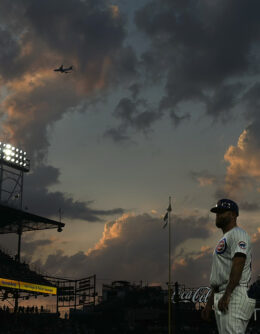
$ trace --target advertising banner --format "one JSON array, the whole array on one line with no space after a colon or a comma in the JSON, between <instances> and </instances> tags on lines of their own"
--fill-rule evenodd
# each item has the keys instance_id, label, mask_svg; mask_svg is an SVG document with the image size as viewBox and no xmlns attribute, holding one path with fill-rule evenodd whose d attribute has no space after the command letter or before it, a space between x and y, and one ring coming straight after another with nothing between
<instances>
[{"instance_id":1,"label":"advertising banner","mask_svg":"<svg viewBox=\"0 0 260 334\"><path fill-rule=\"evenodd\" d=\"M211 288L206 286L203 286L195 289L193 288L188 288L180 289L178 299L179 297L179 301L187 301L195 303L193 304L200 303L207 303L208 298L211 292ZM175 291L172 296L172 300L174 304L174 301Z\"/></svg>"},{"instance_id":2,"label":"advertising banner","mask_svg":"<svg viewBox=\"0 0 260 334\"><path fill-rule=\"evenodd\" d=\"M31 291L36 292L49 294L56 295L57 293L57 288L55 287L48 286L31 283L19 281L12 280L0 278L0 286L4 287L17 289Z\"/></svg>"}]
</instances>

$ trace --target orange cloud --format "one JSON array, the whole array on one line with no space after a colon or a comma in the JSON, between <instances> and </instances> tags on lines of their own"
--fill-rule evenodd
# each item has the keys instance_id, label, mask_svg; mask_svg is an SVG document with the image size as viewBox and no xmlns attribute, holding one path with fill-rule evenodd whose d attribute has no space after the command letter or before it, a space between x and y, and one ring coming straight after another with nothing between
<instances>
[{"instance_id":1,"label":"orange cloud","mask_svg":"<svg viewBox=\"0 0 260 334\"><path fill-rule=\"evenodd\" d=\"M207 186L212 185L215 179L212 177L198 177L197 179L199 183L199 186L203 187Z\"/></svg>"},{"instance_id":2,"label":"orange cloud","mask_svg":"<svg viewBox=\"0 0 260 334\"><path fill-rule=\"evenodd\" d=\"M89 249L85 254L88 255L92 254L94 252L105 248L108 247L108 241L114 239L116 239L120 237L122 233L123 226L126 220L130 217L134 217L134 214L129 213L125 213L113 223L106 223L104 229L102 237L93 248Z\"/></svg>"},{"instance_id":3,"label":"orange cloud","mask_svg":"<svg viewBox=\"0 0 260 334\"><path fill-rule=\"evenodd\" d=\"M230 196L234 198L238 197L238 191L251 190L254 188L256 189L259 187L260 177L260 162L259 149L254 133L250 127L243 131L239 138L236 146L230 146L227 150L224 156L225 161L229 163L226 174L225 182L225 192Z\"/></svg>"},{"instance_id":4,"label":"orange cloud","mask_svg":"<svg viewBox=\"0 0 260 334\"><path fill-rule=\"evenodd\" d=\"M117 18L118 18L120 13L119 8L117 5L110 5L110 9L112 14L112 17L116 19Z\"/></svg>"},{"instance_id":5,"label":"orange cloud","mask_svg":"<svg viewBox=\"0 0 260 334\"><path fill-rule=\"evenodd\" d=\"M258 241L259 239L260 241L260 227L258 227L257 230L257 232L252 235L252 241L253 243Z\"/></svg>"},{"instance_id":6,"label":"orange cloud","mask_svg":"<svg viewBox=\"0 0 260 334\"><path fill-rule=\"evenodd\" d=\"M187 263L185 259L183 258L182 258L178 260L177 259L176 264L182 265L180 266L183 266L187 265Z\"/></svg>"},{"instance_id":7,"label":"orange cloud","mask_svg":"<svg viewBox=\"0 0 260 334\"><path fill-rule=\"evenodd\" d=\"M187 263L185 259L184 258L180 258L180 259L175 260L172 266L172 270L175 271L178 267L182 267L187 266Z\"/></svg>"},{"instance_id":8,"label":"orange cloud","mask_svg":"<svg viewBox=\"0 0 260 334\"><path fill-rule=\"evenodd\" d=\"M83 108L91 95L96 100L102 100L103 97L95 95L98 91L112 87L123 82L129 82L129 78L136 76L137 59L133 47L125 45L125 21L122 20L118 6L109 2L104 6L96 6L95 2L77 1L72 7L68 6L61 11L57 12L48 9L44 4L44 11L32 6L29 11L26 4L22 3L7 16L2 18L7 20L4 24L8 41L3 62L0 80L5 89L3 95L8 93L8 97L4 102L0 101L0 107L4 112L2 126L3 137L14 144L18 141L27 151L31 150L36 154L46 157L48 152L49 140L48 132L53 124L61 119L63 115L77 108L85 112L87 108ZM70 75L53 72L53 68L62 65L67 66L73 65L73 71ZM47 34L42 28L42 21L48 22L49 30L57 33ZM63 10L68 10L70 7L70 15L64 16ZM19 16L18 12L22 11L25 15Z\"/></svg>"},{"instance_id":9,"label":"orange cloud","mask_svg":"<svg viewBox=\"0 0 260 334\"><path fill-rule=\"evenodd\" d=\"M7 97L1 101L1 106L5 113L2 125L2 134L1 139L11 143L27 150L41 151L41 154L48 146L47 132L47 127L59 119L72 107L79 105L87 96L108 86L113 65L110 55L106 55L98 56L85 63L80 61L79 56L73 54L69 56L69 62L73 65L74 70L71 74L67 75L52 71L55 67L60 65L61 56L56 54L37 39L32 39L27 41L22 39L20 47L20 52L17 58L18 63L27 63L31 58L31 66L24 73L8 79L3 83L7 89ZM42 134L40 135L36 128L41 128ZM116 14L116 7L114 11Z\"/></svg>"},{"instance_id":10,"label":"orange cloud","mask_svg":"<svg viewBox=\"0 0 260 334\"><path fill-rule=\"evenodd\" d=\"M32 149L37 150L48 147L46 133L47 125L51 124L55 121L59 120L69 107L73 106L77 103L78 99L75 89L72 89L73 83L69 77L65 80L50 69L42 69L33 73L26 73L21 77L11 80L6 84L9 93L5 99L1 103L2 108L5 112L4 122L2 124L2 139L27 150L32 154ZM41 136L39 130L42 131Z\"/></svg>"},{"instance_id":11,"label":"orange cloud","mask_svg":"<svg viewBox=\"0 0 260 334\"><path fill-rule=\"evenodd\" d=\"M30 41L28 41L26 42L21 45L20 54L20 58L26 57L30 55L31 53L32 55L33 49L33 43Z\"/></svg>"},{"instance_id":12,"label":"orange cloud","mask_svg":"<svg viewBox=\"0 0 260 334\"><path fill-rule=\"evenodd\" d=\"M175 270L179 267L183 267L188 265L189 258L190 259L197 260L201 258L205 257L206 254L210 254L212 252L212 248L208 246L201 246L200 252L191 255L191 253L188 257L184 258L176 259L174 262L173 267L172 265L173 270Z\"/></svg>"},{"instance_id":13,"label":"orange cloud","mask_svg":"<svg viewBox=\"0 0 260 334\"><path fill-rule=\"evenodd\" d=\"M210 246L201 246L201 252L208 252L212 249L211 248Z\"/></svg>"},{"instance_id":14,"label":"orange cloud","mask_svg":"<svg viewBox=\"0 0 260 334\"><path fill-rule=\"evenodd\" d=\"M6 87L12 91L19 93L17 92L29 93L35 89L36 88L41 86L44 87L46 83L46 80L53 79L55 78L55 73L52 71L48 69L42 69L33 73L26 73L22 78L14 79L13 80L8 82Z\"/></svg>"}]
</instances>

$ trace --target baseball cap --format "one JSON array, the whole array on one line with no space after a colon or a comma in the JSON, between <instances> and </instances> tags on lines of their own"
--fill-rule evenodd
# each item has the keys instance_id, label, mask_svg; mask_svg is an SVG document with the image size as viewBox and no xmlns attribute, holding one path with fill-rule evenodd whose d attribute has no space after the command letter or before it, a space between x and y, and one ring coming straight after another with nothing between
<instances>
[{"instance_id":1,"label":"baseball cap","mask_svg":"<svg viewBox=\"0 0 260 334\"><path fill-rule=\"evenodd\" d=\"M239 209L237 204L233 201L229 199L220 199L217 203L215 207L213 207L210 211L214 213L218 213L226 211L232 211L236 212L237 216L239 216Z\"/></svg>"}]
</instances>

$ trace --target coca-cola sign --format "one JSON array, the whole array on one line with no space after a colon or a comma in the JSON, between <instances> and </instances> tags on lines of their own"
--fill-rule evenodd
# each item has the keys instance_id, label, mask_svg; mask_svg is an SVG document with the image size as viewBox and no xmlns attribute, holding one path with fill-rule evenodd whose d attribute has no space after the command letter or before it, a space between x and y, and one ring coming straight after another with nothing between
<instances>
[{"instance_id":1,"label":"coca-cola sign","mask_svg":"<svg viewBox=\"0 0 260 334\"><path fill-rule=\"evenodd\" d=\"M177 299L180 301L187 301L195 303L206 303L211 292L211 288L206 286L203 286L196 289L186 288L181 288L178 294L179 298ZM175 291L172 296L172 300L174 304L175 303L177 298L176 293Z\"/></svg>"}]
</instances>

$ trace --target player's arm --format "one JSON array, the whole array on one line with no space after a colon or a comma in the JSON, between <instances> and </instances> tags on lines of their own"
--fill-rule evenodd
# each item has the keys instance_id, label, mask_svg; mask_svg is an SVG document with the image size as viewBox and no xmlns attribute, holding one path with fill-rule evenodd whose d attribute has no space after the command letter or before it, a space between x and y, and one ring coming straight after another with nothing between
<instances>
[{"instance_id":1,"label":"player's arm","mask_svg":"<svg viewBox=\"0 0 260 334\"><path fill-rule=\"evenodd\" d=\"M246 255L242 253L236 253L232 261L232 266L230 274L229 281L228 285L227 285L225 293L231 295L235 287L239 284L245 263L246 259Z\"/></svg>"},{"instance_id":2,"label":"player's arm","mask_svg":"<svg viewBox=\"0 0 260 334\"><path fill-rule=\"evenodd\" d=\"M214 290L212 287L211 293L208 298L207 302L203 310L202 311L201 315L203 320L208 321L210 321L210 316L212 309L212 307L214 303Z\"/></svg>"},{"instance_id":3,"label":"player's arm","mask_svg":"<svg viewBox=\"0 0 260 334\"><path fill-rule=\"evenodd\" d=\"M228 305L230 300L231 295L236 286L239 284L245 263L246 259L246 255L243 253L236 253L233 258L232 261L232 266L227 287L226 286L225 292L221 299L219 300L218 307L220 311L224 311L228 309Z\"/></svg>"}]
</instances>

